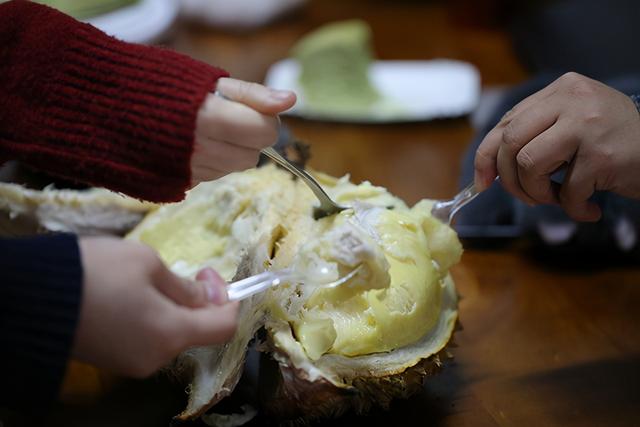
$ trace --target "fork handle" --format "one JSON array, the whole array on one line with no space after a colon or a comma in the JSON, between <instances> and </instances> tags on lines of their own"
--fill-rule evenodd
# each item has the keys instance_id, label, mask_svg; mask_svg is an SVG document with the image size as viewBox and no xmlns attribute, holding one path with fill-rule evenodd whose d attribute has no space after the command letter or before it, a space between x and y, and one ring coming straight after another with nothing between
<instances>
[{"instance_id":1,"label":"fork handle","mask_svg":"<svg viewBox=\"0 0 640 427\"><path fill-rule=\"evenodd\" d=\"M230 283L227 287L227 295L229 301L239 301L266 290L273 286L277 286L284 281L292 278L295 276L291 270L285 269L284 270L272 271L267 271Z\"/></svg>"}]
</instances>

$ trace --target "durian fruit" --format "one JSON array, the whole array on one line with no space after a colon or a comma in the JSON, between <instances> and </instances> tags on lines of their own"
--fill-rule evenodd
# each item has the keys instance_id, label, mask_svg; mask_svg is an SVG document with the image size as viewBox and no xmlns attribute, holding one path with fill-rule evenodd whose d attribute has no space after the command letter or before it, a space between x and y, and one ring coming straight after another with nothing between
<instances>
[{"instance_id":1,"label":"durian fruit","mask_svg":"<svg viewBox=\"0 0 640 427\"><path fill-rule=\"evenodd\" d=\"M189 381L189 403L178 419L190 419L200 415L231 393L241 375L247 346L260 328L265 331L260 347L273 361L270 372L261 373L265 412L281 421L296 422L339 415L351 407L362 414L373 405L387 406L392 399L407 396L419 390L425 377L437 371L457 321L457 299L449 268L459 260L462 248L453 230L430 216L431 201L425 200L410 208L383 188L365 182L356 186L345 177L338 179L314 173L328 193L339 203L354 207L335 215L314 221L312 211L316 201L304 184L272 165L226 176L216 182L200 184L179 204L163 206L152 213L127 237L152 245L175 273L191 278L204 265L215 268L229 281L270 269L292 268L299 277L242 302L238 332L226 345L192 348L180 355L175 368ZM321 286L358 268L356 276L335 289Z\"/></svg>"},{"instance_id":2,"label":"durian fruit","mask_svg":"<svg viewBox=\"0 0 640 427\"><path fill-rule=\"evenodd\" d=\"M140 222L147 213L155 207L153 203L142 202L108 190L96 188L80 191L69 189L57 189L53 187L46 187L42 189L31 189L16 183L0 182L0 236L9 236L30 235L42 232L71 232L82 235L100 235L104 234L123 235Z\"/></svg>"}]
</instances>

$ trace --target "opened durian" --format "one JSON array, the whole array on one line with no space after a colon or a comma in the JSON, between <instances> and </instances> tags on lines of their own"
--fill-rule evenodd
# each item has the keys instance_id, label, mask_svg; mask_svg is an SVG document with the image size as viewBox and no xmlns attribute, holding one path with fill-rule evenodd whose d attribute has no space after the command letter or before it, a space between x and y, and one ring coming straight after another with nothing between
<instances>
[{"instance_id":1,"label":"opened durian","mask_svg":"<svg viewBox=\"0 0 640 427\"><path fill-rule=\"evenodd\" d=\"M362 414L373 405L387 406L392 399L409 395L421 389L424 378L439 369L441 356L453 333L457 318L457 299L449 268L459 260L462 248L453 230L430 216L431 201L425 200L410 208L383 188L366 183L355 185L345 177L338 179L315 173L323 186L336 201L354 208L314 221L312 211L317 200L304 184L272 165L226 176L216 182L204 183L193 189L184 202L163 206L147 216L128 237L152 245L175 273L189 278L205 266L213 267L228 281L270 269L291 268L301 277L245 300L241 306L238 332L228 345L192 348L181 355L176 368L186 373L190 381L188 406L177 418L190 419L200 415L232 392L242 372L247 346L261 327L266 333L260 348L275 361L275 371L262 376L265 412L280 419L294 422L339 415L351 407ZM345 284L335 288L323 288L320 284L340 277L357 268L357 274Z\"/></svg>"}]
</instances>

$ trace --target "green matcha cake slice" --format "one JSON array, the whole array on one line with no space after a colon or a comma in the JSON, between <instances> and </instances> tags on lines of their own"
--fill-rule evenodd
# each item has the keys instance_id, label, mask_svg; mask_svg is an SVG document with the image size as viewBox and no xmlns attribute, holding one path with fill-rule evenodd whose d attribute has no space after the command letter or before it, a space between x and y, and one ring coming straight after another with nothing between
<instances>
[{"instance_id":1,"label":"green matcha cake slice","mask_svg":"<svg viewBox=\"0 0 640 427\"><path fill-rule=\"evenodd\" d=\"M77 19L86 19L113 11L115 10L138 2L138 0L35 0L39 3L44 4L59 10Z\"/></svg>"},{"instance_id":2,"label":"green matcha cake slice","mask_svg":"<svg viewBox=\"0 0 640 427\"><path fill-rule=\"evenodd\" d=\"M362 20L348 20L325 25L302 38L293 48L292 55L300 63L301 69L299 83L305 104L316 113L326 115L352 115L359 116L366 113L381 97L369 79L368 70L373 58L371 43L372 33L370 27Z\"/></svg>"}]
</instances>

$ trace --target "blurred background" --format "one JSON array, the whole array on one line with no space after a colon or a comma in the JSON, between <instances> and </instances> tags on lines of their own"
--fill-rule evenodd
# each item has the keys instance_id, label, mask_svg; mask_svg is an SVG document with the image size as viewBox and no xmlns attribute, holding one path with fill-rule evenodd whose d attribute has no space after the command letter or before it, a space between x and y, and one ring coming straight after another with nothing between
<instances>
[{"instance_id":1,"label":"blurred background","mask_svg":"<svg viewBox=\"0 0 640 427\"><path fill-rule=\"evenodd\" d=\"M311 167L333 175L350 174L354 182L366 180L385 187L411 205L423 198L450 198L470 177L470 152L495 121L514 104L565 71L577 71L608 82L621 79L640 90L634 77L640 68L635 41L640 40L640 3L636 0L545 0L516 2L492 0L43 0L124 40L166 46L229 71L233 77L250 81L294 85L305 99L305 89L296 76L301 70L285 62L301 55L299 42L327 24L356 19L370 30L363 39L347 35L329 55L364 58L371 74L356 76L392 103L372 106L353 114L320 114L308 99L304 107L283 116L283 141L301 140L309 146ZM637 326L640 297L637 243L623 249L615 232L619 218L630 218L630 226L621 230L628 236L637 233L640 210L625 202L611 203L611 223L573 226L565 239L552 244L540 237L539 218L547 218L567 226L567 219L548 211L527 209L496 189L478 198L458 219L458 231L465 240L466 254L454 273L461 296L460 314L465 330L456 334L455 359L414 398L393 405L390 412L377 411L370 417L350 416L329 425L414 425L533 426L640 425L637 414L640 338ZM51 420L56 425L135 425L162 425L181 408L185 394L159 379L128 382L111 395L98 401L99 405L60 405ZM110 389L109 379L75 366L66 395L71 402L93 401L98 388ZM347 75L340 58L310 70L331 89ZM532 242L541 242L542 263L527 250ZM323 52L318 39L303 52ZM535 236L524 243L511 241L532 231ZM473 249L472 241L481 241L482 250ZM491 243L509 239L509 247Z\"/></svg>"}]
</instances>

